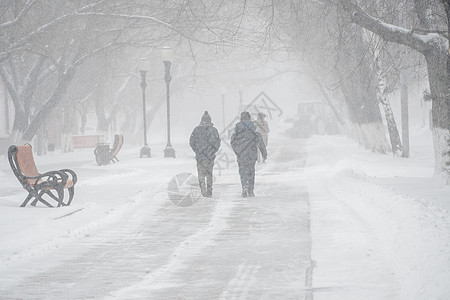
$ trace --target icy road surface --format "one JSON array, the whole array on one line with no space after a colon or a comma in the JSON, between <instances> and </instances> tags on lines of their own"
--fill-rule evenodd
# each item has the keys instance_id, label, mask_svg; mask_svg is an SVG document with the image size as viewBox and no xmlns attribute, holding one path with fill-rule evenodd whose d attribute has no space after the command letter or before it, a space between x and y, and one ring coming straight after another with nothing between
<instances>
[{"instance_id":1,"label":"icy road surface","mask_svg":"<svg viewBox=\"0 0 450 300\"><path fill-rule=\"evenodd\" d=\"M417 184L417 179L432 171L432 161L409 161L371 153L346 138L329 136L294 140L281 137L271 139L267 164L257 164L255 198L241 198L238 172L233 153L227 152L233 161L226 170L217 171L213 199L203 198L190 207L175 206L169 198L167 188L172 178L181 173L197 173L193 154L186 144L175 145L177 159L162 158L164 145L153 146L153 158L139 158L139 148L126 145L119 154L120 162L104 166L96 166L92 148L64 154L55 153L35 158L41 172L63 168L75 169L79 178L73 203L70 207L50 209L45 207L19 207L26 195L12 174L6 158L2 157L0 175L0 299L263 299L351 300L370 299L446 299L448 294L450 221L447 212L378 183L383 179L391 184L409 182L408 194L414 191L422 192L427 188Z\"/></svg>"},{"instance_id":2,"label":"icy road surface","mask_svg":"<svg viewBox=\"0 0 450 300\"><path fill-rule=\"evenodd\" d=\"M195 163L188 149L178 149L178 159L137 158L138 149L124 149L117 164L99 167L95 165L93 154L89 151L75 153L72 160L64 158L62 164L75 170L79 177L74 201L70 208L54 209L29 207L19 210L31 218L24 221L23 227L6 232L24 240L4 249L0 269L0 299L267 299L308 299L312 281L310 228L308 195L300 180L306 156L302 151L280 147L274 149L268 162L257 166L255 198L240 199L240 189L236 166L232 164L216 180L213 199L202 198L191 207L178 207L169 201L165 187L172 176L182 172L195 172ZM36 158L40 170L58 169L58 163L55 154L54 159ZM17 183L8 180L5 184L13 191ZM25 194L18 189L17 207ZM13 204L8 202L9 210L18 210ZM34 218L42 218L39 225ZM9 194L8 200L15 198Z\"/></svg>"}]
</instances>

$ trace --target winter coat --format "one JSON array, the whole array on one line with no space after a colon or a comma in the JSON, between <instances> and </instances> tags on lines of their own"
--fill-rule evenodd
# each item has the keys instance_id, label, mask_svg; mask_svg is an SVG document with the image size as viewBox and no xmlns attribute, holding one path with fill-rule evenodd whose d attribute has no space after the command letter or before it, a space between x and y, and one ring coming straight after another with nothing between
<instances>
[{"instance_id":1,"label":"winter coat","mask_svg":"<svg viewBox=\"0 0 450 300\"><path fill-rule=\"evenodd\" d=\"M268 124L268 122L263 119L258 118L255 122L255 123L257 126L257 133L258 131L261 135L266 146L267 146L268 142L268 135L270 131Z\"/></svg>"},{"instance_id":2,"label":"winter coat","mask_svg":"<svg viewBox=\"0 0 450 300\"><path fill-rule=\"evenodd\" d=\"M261 134L258 132L256 132L256 126L253 122L249 121L242 121L237 123L233 134L231 138L231 145L237 157L237 162L249 163L256 162L257 158L257 152L258 148L260 149L263 159L267 159L267 152Z\"/></svg>"},{"instance_id":3,"label":"winter coat","mask_svg":"<svg viewBox=\"0 0 450 300\"><path fill-rule=\"evenodd\" d=\"M212 161L214 160L216 156L215 153L219 150L221 142L218 131L211 122L201 122L199 126L195 127L190 137L189 145L196 154L196 159L199 161L203 160Z\"/></svg>"}]
</instances>

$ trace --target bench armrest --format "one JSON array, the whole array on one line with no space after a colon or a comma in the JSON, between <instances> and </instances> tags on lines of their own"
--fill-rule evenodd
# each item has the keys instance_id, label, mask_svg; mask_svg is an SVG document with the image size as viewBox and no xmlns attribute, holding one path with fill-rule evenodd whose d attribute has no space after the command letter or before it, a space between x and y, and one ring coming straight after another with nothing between
<instances>
[{"instance_id":1,"label":"bench armrest","mask_svg":"<svg viewBox=\"0 0 450 300\"><path fill-rule=\"evenodd\" d=\"M77 176L75 172L73 170L69 169L62 169L58 171L61 172L67 177L65 178L72 179L74 186L77 181ZM68 178L68 174L70 174L71 178Z\"/></svg>"},{"instance_id":2,"label":"bench armrest","mask_svg":"<svg viewBox=\"0 0 450 300\"><path fill-rule=\"evenodd\" d=\"M63 172L57 171L50 171L45 173L38 175L37 177L34 186L35 189L38 190L42 189L44 187L54 188L59 187L57 186L64 187L65 186L68 178L67 177Z\"/></svg>"},{"instance_id":3,"label":"bench armrest","mask_svg":"<svg viewBox=\"0 0 450 300\"><path fill-rule=\"evenodd\" d=\"M33 186L34 185L41 179L41 175L37 176L26 176L22 174L21 173L20 179L21 177L21 181L25 188L25 185L29 186L31 182Z\"/></svg>"}]
</instances>

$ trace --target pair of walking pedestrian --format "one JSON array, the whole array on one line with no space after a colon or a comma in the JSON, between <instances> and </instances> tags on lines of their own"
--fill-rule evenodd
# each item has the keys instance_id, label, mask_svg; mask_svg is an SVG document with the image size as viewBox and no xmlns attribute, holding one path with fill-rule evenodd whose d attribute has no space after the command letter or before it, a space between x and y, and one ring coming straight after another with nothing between
<instances>
[{"instance_id":1,"label":"pair of walking pedestrian","mask_svg":"<svg viewBox=\"0 0 450 300\"><path fill-rule=\"evenodd\" d=\"M231 145L237 157L238 166L242 189L242 197L254 197L255 171L255 165L258 158L258 149L260 152L264 162L267 158L267 151L261 134L257 131L257 127L251 120L251 116L249 112L243 111L240 116L240 122L236 124L234 131L231 137Z\"/></svg>"},{"instance_id":2,"label":"pair of walking pedestrian","mask_svg":"<svg viewBox=\"0 0 450 300\"><path fill-rule=\"evenodd\" d=\"M252 122L250 113L246 112L242 112L240 116L240 122L236 124L234 131L231 137L231 145L237 157L240 178L242 189L241 197L254 197L255 171L255 165L258 158L258 148L261 153L264 162L267 157L267 151L261 134L256 130L257 126ZM217 130L212 124L210 116L206 110L202 117L200 125L195 127L190 137L190 146L196 154L197 165L199 184L202 195L206 197L212 197L212 175L216 153L220 147L220 138Z\"/></svg>"}]
</instances>

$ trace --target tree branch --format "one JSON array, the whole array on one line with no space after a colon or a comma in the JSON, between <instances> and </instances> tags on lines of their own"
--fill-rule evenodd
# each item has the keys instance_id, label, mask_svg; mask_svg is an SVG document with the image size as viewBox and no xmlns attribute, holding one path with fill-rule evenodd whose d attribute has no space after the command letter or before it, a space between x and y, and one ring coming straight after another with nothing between
<instances>
[{"instance_id":1,"label":"tree branch","mask_svg":"<svg viewBox=\"0 0 450 300\"><path fill-rule=\"evenodd\" d=\"M0 29L4 30L4 28L12 26L19 22L26 14L37 0L28 0L28 1L25 5L25 6L19 13L15 19L1 23L0 25Z\"/></svg>"},{"instance_id":2,"label":"tree branch","mask_svg":"<svg viewBox=\"0 0 450 300\"><path fill-rule=\"evenodd\" d=\"M405 45L419 52L424 53L432 49L436 44L436 39L440 44L443 40L438 33L431 33L419 34L401 27L386 23L367 14L356 4L355 4L350 0L339 0L344 9L349 12L354 23L362 27L375 33L387 41Z\"/></svg>"}]
</instances>

